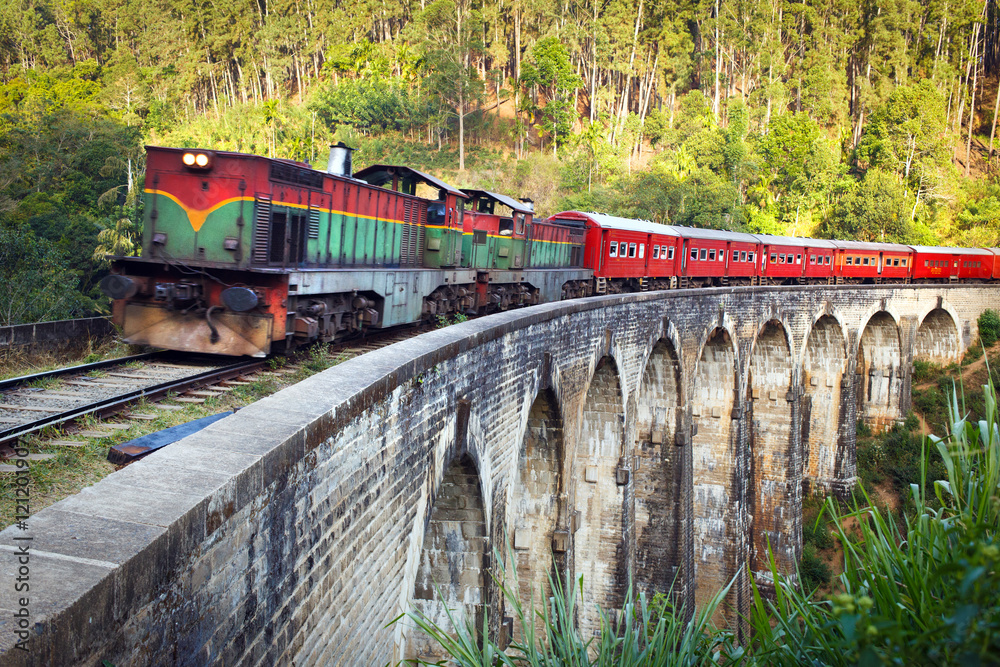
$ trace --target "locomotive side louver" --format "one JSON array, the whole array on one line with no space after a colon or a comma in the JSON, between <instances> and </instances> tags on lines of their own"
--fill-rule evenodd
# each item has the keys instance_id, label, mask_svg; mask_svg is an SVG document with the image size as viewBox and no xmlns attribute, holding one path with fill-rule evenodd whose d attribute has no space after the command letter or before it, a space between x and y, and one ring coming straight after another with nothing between
<instances>
[{"instance_id":1,"label":"locomotive side louver","mask_svg":"<svg viewBox=\"0 0 1000 667\"><path fill-rule=\"evenodd\" d=\"M319 239L320 219L320 211L315 209L309 209L308 232L308 239Z\"/></svg>"},{"instance_id":2,"label":"locomotive side louver","mask_svg":"<svg viewBox=\"0 0 1000 667\"><path fill-rule=\"evenodd\" d=\"M404 203L403 228L400 248L402 265L416 265L416 239L417 233L412 218L413 210L413 202L407 199Z\"/></svg>"},{"instance_id":3,"label":"locomotive side louver","mask_svg":"<svg viewBox=\"0 0 1000 667\"><path fill-rule=\"evenodd\" d=\"M252 257L254 263L266 264L268 259L268 247L271 206L271 200L269 196L258 194L255 199L255 211Z\"/></svg>"}]
</instances>

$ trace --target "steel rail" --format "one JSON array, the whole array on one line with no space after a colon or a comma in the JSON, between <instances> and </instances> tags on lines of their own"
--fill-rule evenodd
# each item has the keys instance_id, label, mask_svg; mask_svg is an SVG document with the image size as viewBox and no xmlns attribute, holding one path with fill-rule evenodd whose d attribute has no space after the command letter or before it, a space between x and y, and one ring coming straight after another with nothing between
<instances>
[{"instance_id":1,"label":"steel rail","mask_svg":"<svg viewBox=\"0 0 1000 667\"><path fill-rule=\"evenodd\" d=\"M164 396L170 393L218 383L262 368L267 360L255 359L248 361L241 361L234 364L159 384L142 388L71 409L27 424L22 424L0 431L0 445L7 444L16 439L49 426L91 414L103 417L123 411L128 405L143 398L154 399Z\"/></svg>"},{"instance_id":2,"label":"steel rail","mask_svg":"<svg viewBox=\"0 0 1000 667\"><path fill-rule=\"evenodd\" d=\"M140 361L161 358L172 358L177 356L175 352L161 350L152 352L63 368L49 371L45 371L29 375L0 380L0 391L8 390L29 382L74 373L82 373L136 361Z\"/></svg>"}]
</instances>

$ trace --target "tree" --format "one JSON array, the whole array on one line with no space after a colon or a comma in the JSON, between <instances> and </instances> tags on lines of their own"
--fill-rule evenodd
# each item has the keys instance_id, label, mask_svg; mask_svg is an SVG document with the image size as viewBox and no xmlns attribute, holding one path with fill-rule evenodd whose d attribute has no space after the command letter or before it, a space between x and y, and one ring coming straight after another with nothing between
<instances>
[{"instance_id":1,"label":"tree","mask_svg":"<svg viewBox=\"0 0 1000 667\"><path fill-rule=\"evenodd\" d=\"M535 43L530 52L530 59L523 64L522 74L519 84L526 89L534 89L545 97L546 103L539 113L541 128L552 136L553 156L557 155L558 146L567 141L576 115L573 100L570 95L575 89L583 85L583 79L574 73L567 49L557 37L547 37Z\"/></svg>"},{"instance_id":2,"label":"tree","mask_svg":"<svg viewBox=\"0 0 1000 667\"><path fill-rule=\"evenodd\" d=\"M897 175L873 167L865 175L861 183L851 187L836 206L834 214L824 229L826 237L870 242L907 243L911 241L912 232L904 185Z\"/></svg>"},{"instance_id":3,"label":"tree","mask_svg":"<svg viewBox=\"0 0 1000 667\"><path fill-rule=\"evenodd\" d=\"M36 238L29 230L0 229L0 282L4 287L0 292L0 325L5 326L34 322L66 319L83 313L94 305L77 291L78 278L68 266L64 255L45 240Z\"/></svg>"}]
</instances>

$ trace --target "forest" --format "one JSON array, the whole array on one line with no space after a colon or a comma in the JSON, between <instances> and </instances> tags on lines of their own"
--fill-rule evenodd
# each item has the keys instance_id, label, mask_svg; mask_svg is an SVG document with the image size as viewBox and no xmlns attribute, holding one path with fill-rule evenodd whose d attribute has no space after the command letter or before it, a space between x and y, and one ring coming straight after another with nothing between
<instances>
[{"instance_id":1,"label":"forest","mask_svg":"<svg viewBox=\"0 0 1000 667\"><path fill-rule=\"evenodd\" d=\"M790 235L932 244L1000 246L997 115L1000 108L1000 14L995 0L557 0L232 0L232 4L191 0L11 0L0 7L0 285L0 325L104 312L108 306L94 287L107 268L106 254L134 254L139 226L145 145L196 146L302 160L323 167L328 144L341 140L356 148L355 166L394 161L432 172L461 187L479 187L533 199L541 215L575 207L675 224Z\"/></svg>"}]
</instances>

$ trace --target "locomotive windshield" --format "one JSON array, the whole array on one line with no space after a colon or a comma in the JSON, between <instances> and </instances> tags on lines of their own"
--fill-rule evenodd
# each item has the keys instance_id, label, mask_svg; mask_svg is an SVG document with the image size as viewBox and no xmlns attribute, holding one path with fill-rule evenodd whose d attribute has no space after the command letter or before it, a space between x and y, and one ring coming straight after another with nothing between
<instances>
[{"instance_id":1,"label":"locomotive windshield","mask_svg":"<svg viewBox=\"0 0 1000 667\"><path fill-rule=\"evenodd\" d=\"M435 202L428 205L427 214L427 225L441 225L445 224L445 206L444 202Z\"/></svg>"}]
</instances>

